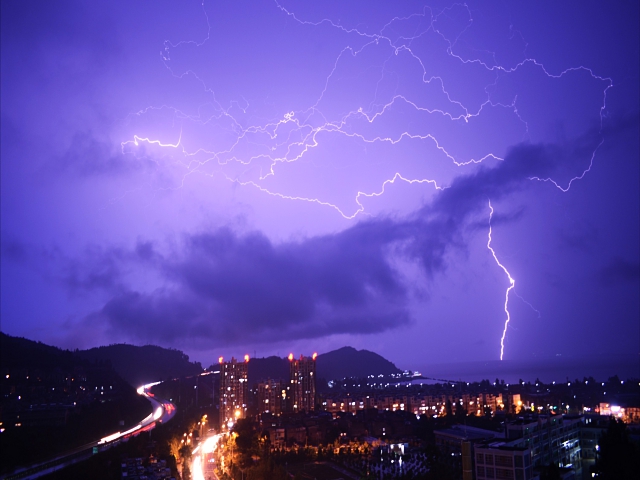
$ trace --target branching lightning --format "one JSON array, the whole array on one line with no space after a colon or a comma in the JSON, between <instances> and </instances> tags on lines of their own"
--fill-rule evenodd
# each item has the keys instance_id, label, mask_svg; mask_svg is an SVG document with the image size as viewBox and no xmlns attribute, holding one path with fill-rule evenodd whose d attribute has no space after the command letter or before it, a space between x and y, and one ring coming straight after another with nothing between
<instances>
[{"instance_id":1,"label":"branching lightning","mask_svg":"<svg viewBox=\"0 0 640 480\"><path fill-rule=\"evenodd\" d=\"M220 151L214 151L198 148L191 151L183 147L182 153L187 161L181 162L186 171L180 186L184 186L184 178L195 172L202 173L202 167L213 161L221 166L236 162L247 166L258 159L268 159L271 167L259 177L260 182L275 174L274 167L279 164L298 161L313 148L318 147L318 134L329 133L359 139L364 145L382 142L394 145L406 140L429 141L453 164L459 167L481 163L487 159L502 160L501 156L489 152L478 157L457 160L432 133L420 134L406 131L394 136L372 136L345 129L351 121L362 120L372 124L392 107L402 103L410 107L415 111L447 118L451 121L468 123L472 118L479 117L486 106L509 108L528 133L528 124L517 111L517 94L509 104L494 102L489 94L476 110L472 111L449 93L442 77L428 75L423 59L412 48L412 44L430 32L439 36L447 45L446 54L465 65L477 65L497 75L514 73L528 64L534 65L550 79L559 79L572 72L587 72L593 79L606 82L600 113L601 126L606 103L606 94L612 83L611 79L597 75L589 68L582 66L568 68L556 74L549 72L543 64L534 58L525 58L514 66L506 67L496 63L492 65L478 59L465 59L454 51L459 37L474 23L471 12L465 4L454 6L466 9L468 17L467 24L455 39L450 39L436 27L440 15L447 15L453 6L436 13L430 7L406 17L394 17L376 33L368 33L355 28L347 28L326 17L316 22L302 19L275 0L275 7L301 25L312 27L324 25L365 40L364 44L358 48L347 46L340 52L318 98L305 112L287 112L281 119L261 125L255 125L243 128L230 112L230 108L223 108L215 98L215 92L191 69L177 74L169 64L171 50L189 43L199 48L210 40L211 25L203 0L202 9L208 26L206 37L199 41L182 41L174 43L167 40L161 54L164 64L175 77L193 76L211 96L213 105L217 107L217 116L206 118L186 114L178 109L169 106L177 118L205 124L215 118L224 117L230 121L238 139L230 148ZM389 101L369 112L362 107L346 114L343 118L314 126L307 120L314 115L322 115L318 107L330 85L333 75L345 55L357 56L367 48L377 46L382 43L387 44L393 56L406 55L421 68L423 84L437 83L450 105L461 113L421 105L401 94L394 95ZM252 181L244 181L222 174L227 180L243 185L257 188L264 193L285 199L312 202L332 208L346 218L353 219L365 210L357 200L362 194L371 197L372 193L358 192L354 200L358 207L353 214L347 214L344 210L328 200L289 195L271 190ZM399 38L395 42L385 31L392 30L392 24L417 18L427 22L428 27L412 36ZM266 152L245 158L233 155L234 150L242 140L250 136L266 136L272 144L261 144ZM602 141L592 153L588 166L564 186L552 178L530 177L534 180L551 183L564 192L568 191L574 181L581 179L591 170L596 153ZM287 135L282 143L278 141L278 130L291 123L295 124L295 132L302 139L291 142L292 134ZM177 147L154 140L134 136L133 144L138 145L138 139L164 146ZM411 178L415 181L437 184L435 179ZM286 154L280 156L271 154L285 146ZM122 142L124 147L131 142ZM195 160L203 155L207 158ZM395 173L405 178L401 172Z\"/></svg>"},{"instance_id":2,"label":"branching lightning","mask_svg":"<svg viewBox=\"0 0 640 480\"><path fill-rule=\"evenodd\" d=\"M136 155L141 144L176 150L182 156L175 162L184 172L174 188L182 188L190 175L215 176L244 187L256 189L264 194L285 200L306 202L333 209L347 221L367 213L361 199L383 196L388 185L398 182L429 185L436 190L447 189L447 181L409 175L399 169L390 177L382 179L379 190L366 192L358 188L350 208L339 205L329 198L288 194L265 184L266 180L277 175L278 169L302 159L322 144L336 138L346 138L366 147L381 145L396 146L413 140L431 149L432 155L426 154L419 161L434 162L441 158L458 168L467 169L487 161L504 161L499 152L481 152L465 158L456 158L451 143L432 131L407 130L372 134L365 127L377 126L395 109L407 108L413 113L449 122L454 126L466 126L481 118L488 109L502 109L513 116L514 122L522 132L521 142L529 139L529 121L519 111L517 93L510 100L499 102L491 93L501 79L529 67L554 81L573 75L585 75L593 81L603 82L602 101L599 112L601 134L608 90L614 85L610 78L597 75L592 69L584 66L570 67L556 73L551 71L539 60L526 57L511 66L499 65L496 53L488 52L493 62L484 61L479 58L465 58L456 51L459 39L474 23L472 12L466 4L456 4L437 12L428 7L405 17L393 17L377 32L367 32L355 27L347 27L330 18L310 21L291 11L275 0L275 8L289 19L307 28L330 28L352 39L360 46L345 45L337 56L330 71L326 72L323 88L305 110L281 112L279 117L264 122L247 125L234 115L234 108L238 108L245 114L250 108L249 101L233 102L226 108L217 100L214 90L193 70L175 72L171 64L170 51L188 44L198 49L211 40L211 24L203 0L202 7L208 28L206 37L199 41L165 42L160 58L172 75L180 79L188 77L194 79L208 96L214 112L207 114L189 114L173 106L148 107L130 116L141 117L155 110L169 110L181 126L180 137L173 143L135 134L132 139L121 143L123 154ZM340 65L363 54L366 49L388 49L388 60L401 57L417 69L421 86L434 85L448 107L431 105L428 98L416 99L405 93L396 93L380 101L377 90L369 104L347 112L336 118L329 118L322 108L323 99L330 90ZM485 95L473 108L452 94L443 77L428 74L428 63L417 48L427 35L435 35L444 42L447 57L461 65L482 69L494 78L484 86ZM183 142L183 130L190 123L204 126L223 121L233 141L218 150ZM510 320L509 297L515 286L515 281L497 256L491 244L493 207L489 201L490 216L487 247L509 280L504 303L506 318L500 344L500 359L503 359L505 338ZM453 7L466 10L467 22L455 38L450 38L438 27L438 18L447 15ZM566 193L575 181L581 180L592 169L597 151L604 142L602 138L591 153L587 167L567 182L533 176L529 180L551 184ZM398 34L404 22L416 20L420 26L411 34L404 36ZM259 176L248 179L249 171L259 163ZM241 173L230 173L224 168L232 164L241 168ZM386 60L377 83L382 81L386 72ZM510 25L511 35L522 35Z\"/></svg>"}]
</instances>

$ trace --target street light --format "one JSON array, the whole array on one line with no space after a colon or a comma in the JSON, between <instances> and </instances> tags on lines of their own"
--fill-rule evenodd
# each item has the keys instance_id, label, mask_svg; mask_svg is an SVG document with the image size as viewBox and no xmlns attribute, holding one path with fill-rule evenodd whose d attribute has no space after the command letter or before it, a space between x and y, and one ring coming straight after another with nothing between
<instances>
[{"instance_id":1,"label":"street light","mask_svg":"<svg viewBox=\"0 0 640 480\"><path fill-rule=\"evenodd\" d=\"M204 434L204 426L207 420L207 416L205 413L202 417L201 422L199 422L200 426L200 437L202 438Z\"/></svg>"}]
</instances>

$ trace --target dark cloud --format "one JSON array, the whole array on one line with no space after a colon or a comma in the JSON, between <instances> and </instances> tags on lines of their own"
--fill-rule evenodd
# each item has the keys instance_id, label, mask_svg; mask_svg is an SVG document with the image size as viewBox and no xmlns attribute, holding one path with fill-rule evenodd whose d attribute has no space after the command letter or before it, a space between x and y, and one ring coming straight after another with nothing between
<instances>
[{"instance_id":1,"label":"dark cloud","mask_svg":"<svg viewBox=\"0 0 640 480\"><path fill-rule=\"evenodd\" d=\"M135 248L135 252L138 257L142 260L147 261L153 260L157 255L153 243L148 241L139 241Z\"/></svg>"},{"instance_id":2,"label":"dark cloud","mask_svg":"<svg viewBox=\"0 0 640 480\"><path fill-rule=\"evenodd\" d=\"M125 277L138 267L151 268L163 258L156 251L153 243L148 241L138 241L132 251L121 248L110 248L106 249L93 245L85 249L84 254L80 259L68 258L57 249L48 252L48 257L60 265L61 280L73 294L81 294L100 291L110 294L120 294L127 290Z\"/></svg>"},{"instance_id":3,"label":"dark cloud","mask_svg":"<svg viewBox=\"0 0 640 480\"><path fill-rule=\"evenodd\" d=\"M72 295L97 294L108 299L102 308L84 319L88 326L97 322L115 337L178 346L200 344L202 348L225 344L322 337L334 334L380 333L412 322L408 307L415 293L403 273L395 267L397 258L418 264L427 279L446 269L446 254L453 249L465 248L467 229L477 229L477 212L485 217L489 200L495 201L536 183L529 180L530 176L544 176L552 172L559 149L537 145L519 145L493 168L482 167L473 174L459 177L431 203L405 218L376 218L360 222L338 233L275 244L259 231L240 235L228 228L184 236L182 242L167 253L151 242L139 240L132 249L91 246L78 258L68 258L57 248L31 255L22 247L3 244L3 251L17 258L33 256L29 263L48 265ZM495 219L501 222L515 221L522 215L522 210L515 210L513 214ZM140 278L153 278L153 283L141 287Z\"/></svg>"},{"instance_id":4,"label":"dark cloud","mask_svg":"<svg viewBox=\"0 0 640 480\"><path fill-rule=\"evenodd\" d=\"M227 229L187 237L179 255L159 261L160 270L175 286L171 289L159 289L150 293L126 292L116 296L106 304L100 313L112 330L140 339L150 339L173 344L204 337L210 343L258 342L286 338L312 338L335 333L377 333L406 323L410 320L406 309L407 291L398 274L388 263L384 249L386 242L378 236L385 230L373 223L356 227L340 234L275 245L258 232L240 236Z\"/></svg>"},{"instance_id":5,"label":"dark cloud","mask_svg":"<svg viewBox=\"0 0 640 480\"><path fill-rule=\"evenodd\" d=\"M503 161L493 168L483 167L475 174L457 177L451 186L443 191L435 200L433 205L424 207L423 212L430 210L453 220L463 218L481 208L485 208L488 200L496 200L500 199L516 190L526 188L529 184L527 180L534 177L545 178L551 173L567 154L565 149L553 145L521 144L511 149Z\"/></svg>"},{"instance_id":6,"label":"dark cloud","mask_svg":"<svg viewBox=\"0 0 640 480\"><path fill-rule=\"evenodd\" d=\"M498 200L532 183L528 177L547 175L551 172L557 151L552 147L536 145L522 145L513 149L504 161L493 168L481 168L474 174L458 178L430 204L409 217L400 219L380 218L361 222L339 233L275 244L258 231L240 235L227 228L184 237L182 245L170 255L161 256L151 243L138 243L133 253L117 257L113 251L104 260L93 262L98 270L75 281L87 287L105 288L117 273L112 262L122 259L150 262L169 286L145 292L120 289L91 320L106 321L111 333L141 340L177 345L202 341L208 346L244 342L266 342L278 339L314 338L340 333L377 333L408 324L411 320L407 307L412 292L401 273L392 266L395 255L419 263L428 279L446 268L445 255L449 249L464 246L464 230L476 212L487 207L489 199ZM519 218L521 211L500 220L505 222Z\"/></svg>"},{"instance_id":7,"label":"dark cloud","mask_svg":"<svg viewBox=\"0 0 640 480\"><path fill-rule=\"evenodd\" d=\"M157 260L158 256L151 242L138 242L132 252L126 249L113 247L105 248L95 245L88 246L80 256L70 256L57 246L50 248L39 248L30 243L14 239L2 239L0 252L3 261L15 263L21 267L37 272L46 279L64 285L70 295L85 295L97 293L105 293L110 296L126 290L126 277L138 266L152 264Z\"/></svg>"},{"instance_id":8,"label":"dark cloud","mask_svg":"<svg viewBox=\"0 0 640 480\"><path fill-rule=\"evenodd\" d=\"M640 281L640 263L636 261L631 261L618 257L612 260L609 264L599 270L598 275L600 280L603 285L615 285L625 283L636 283Z\"/></svg>"},{"instance_id":9,"label":"dark cloud","mask_svg":"<svg viewBox=\"0 0 640 480\"><path fill-rule=\"evenodd\" d=\"M97 247L89 247L82 259L70 259L63 262L62 275L63 282L73 294L89 292L97 290L114 291L122 288L123 272L123 266L126 254L122 251L118 249L103 250Z\"/></svg>"},{"instance_id":10,"label":"dark cloud","mask_svg":"<svg viewBox=\"0 0 640 480\"><path fill-rule=\"evenodd\" d=\"M110 329L123 332L132 338L158 340L164 343L174 344L185 338L193 339L202 336L211 338L213 331L213 322L202 322L207 316L200 303L195 299L190 299L188 295L182 294L178 296L174 292L163 290L158 290L153 294L147 295L136 292L128 291L115 296L107 302L100 313L89 316L88 322L98 322L108 319Z\"/></svg>"}]
</instances>

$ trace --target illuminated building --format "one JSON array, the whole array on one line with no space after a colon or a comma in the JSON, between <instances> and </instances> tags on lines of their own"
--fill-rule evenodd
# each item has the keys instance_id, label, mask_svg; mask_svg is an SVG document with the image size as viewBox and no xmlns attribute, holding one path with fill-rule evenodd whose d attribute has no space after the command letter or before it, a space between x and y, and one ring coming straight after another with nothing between
<instances>
[{"instance_id":1,"label":"illuminated building","mask_svg":"<svg viewBox=\"0 0 640 480\"><path fill-rule=\"evenodd\" d=\"M282 381L277 381L269 379L267 381L258 384L259 413L270 413L274 415L279 415L286 410L286 404L287 396L286 389L287 385Z\"/></svg>"},{"instance_id":2,"label":"illuminated building","mask_svg":"<svg viewBox=\"0 0 640 480\"><path fill-rule=\"evenodd\" d=\"M639 423L640 419L640 407L636 407L630 406L624 407L603 402L599 404L599 406L595 411L599 411L600 415L608 417L613 416L627 423Z\"/></svg>"},{"instance_id":3,"label":"illuminated building","mask_svg":"<svg viewBox=\"0 0 640 480\"><path fill-rule=\"evenodd\" d=\"M589 472L591 467L595 466L599 451L599 443L602 436L607 430L610 424L611 417L597 414L588 414L583 416L584 420L584 424L580 430L580 445L581 449L580 454L583 471Z\"/></svg>"},{"instance_id":4,"label":"illuminated building","mask_svg":"<svg viewBox=\"0 0 640 480\"><path fill-rule=\"evenodd\" d=\"M294 359L293 354L289 354L290 368L290 389L292 396L291 408L294 413L301 412L309 412L315 410L316 386L316 360L317 354L314 353L312 357L305 357L301 355L299 359Z\"/></svg>"},{"instance_id":5,"label":"illuminated building","mask_svg":"<svg viewBox=\"0 0 640 480\"><path fill-rule=\"evenodd\" d=\"M487 441L491 441L501 435L496 432L473 427L459 425L455 425L447 429L434 431L435 437L435 443L439 450L444 454L443 458L456 468L462 468L462 480L472 480L474 477L473 471L474 467L473 457L474 445Z\"/></svg>"},{"instance_id":6,"label":"illuminated building","mask_svg":"<svg viewBox=\"0 0 640 480\"><path fill-rule=\"evenodd\" d=\"M249 356L245 355L244 362L237 362L233 356L230 362L224 362L222 357L219 358L220 370L220 425L222 429L226 428L230 428L237 419L246 417L248 398L248 376L247 378Z\"/></svg>"},{"instance_id":7,"label":"illuminated building","mask_svg":"<svg viewBox=\"0 0 640 480\"><path fill-rule=\"evenodd\" d=\"M543 467L552 463L564 467L573 469L577 479L580 475L581 457L580 448L580 431L583 424L583 418L579 416L559 415L537 415L531 414L507 423L505 427L507 446L522 447L529 449L531 453L532 467Z\"/></svg>"},{"instance_id":8,"label":"illuminated building","mask_svg":"<svg viewBox=\"0 0 640 480\"><path fill-rule=\"evenodd\" d=\"M475 478L479 480L490 479L510 479L523 480L530 479L534 477L532 462L532 454L529 448L522 446L513 446L504 442L496 442L475 447Z\"/></svg>"}]
</instances>

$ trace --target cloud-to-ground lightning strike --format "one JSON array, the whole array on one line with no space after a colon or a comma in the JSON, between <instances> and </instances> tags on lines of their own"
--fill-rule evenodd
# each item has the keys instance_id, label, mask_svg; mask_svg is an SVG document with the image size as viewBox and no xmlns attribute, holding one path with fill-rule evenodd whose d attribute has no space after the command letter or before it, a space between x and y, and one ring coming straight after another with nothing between
<instances>
[{"instance_id":1,"label":"cloud-to-ground lightning strike","mask_svg":"<svg viewBox=\"0 0 640 480\"><path fill-rule=\"evenodd\" d=\"M326 353L344 346L376 352L402 370L421 371L432 378L503 379L548 376L548 380L633 374L628 364L639 351L640 286L640 165L639 2L430 0L373 2L366 0L185 0L92 2L67 0L60 2L2 2L2 67L0 211L1 332L74 351L112 344L153 345L178 350L203 365L257 350L263 358L283 353ZM630 334L601 335L603 317L608 330Z\"/></svg>"},{"instance_id":2,"label":"cloud-to-ground lightning strike","mask_svg":"<svg viewBox=\"0 0 640 480\"><path fill-rule=\"evenodd\" d=\"M358 130L358 125L375 126L386 118L394 108L409 108L412 112L452 122L455 126L466 125L481 118L490 109L503 109L509 113L522 132L520 141L529 139L529 119L523 117L518 108L518 94L503 102L494 99L491 92L501 78L529 68L555 82L571 75L583 75L591 81L604 82L599 113L601 134L608 90L614 85L610 78L597 75L592 69L584 66L571 67L554 74L540 60L525 57L511 66L499 65L495 52L490 52L494 63L477 58L466 58L455 51L461 35L471 27L474 21L467 4L457 4L437 12L428 7L407 17L394 17L375 33L344 26L329 18L313 21L303 19L275 0L276 8L299 25L310 28L329 27L361 44L357 47L346 45L341 49L325 79L320 95L305 110L284 113L278 118L248 126L232 114L232 106L226 108L218 101L212 88L193 70L176 72L171 64L170 51L185 44L199 48L211 41L212 26L203 1L202 5L208 29L203 41L166 42L161 57L166 68L177 78L193 77L210 99L215 112L206 117L191 115L171 106L150 107L132 115L140 116L152 109L168 108L184 126L190 122L200 125L223 119L229 123L228 131L234 139L218 151L199 146L191 147L183 141L182 128L178 141L174 144L135 135L132 140L122 142L122 153L136 155L136 148L143 142L176 149L184 156L177 163L185 172L175 188L183 187L188 176L196 174L217 176L242 186L255 188L265 194L287 200L308 202L335 209L344 219L351 220L366 213L361 197L379 197L385 194L385 186L398 180L408 183L428 183L438 190L447 189L447 181L409 175L396 168L393 177L384 178L380 191L367 193L358 188L351 211L332 200L311 195L289 194L262 184L267 178L276 176L276 168L300 160L329 139L339 137L357 141L362 145L385 144L395 147L403 142L420 141L434 149L433 155L424 154L427 162L436 161L436 155L441 155L455 167L470 168L486 160L503 161L499 153L483 152L462 159L433 131L408 130L396 132L373 133ZM344 113L337 118L327 118L322 110L323 99L332 86L340 64L362 55L367 49L388 48L387 58L379 74L378 84L386 75L386 62L400 56L417 70L419 85L435 85L449 107L429 105L429 98L418 100L397 92L384 100L378 101L378 87L368 107L360 107ZM447 56L461 65L482 69L494 78L483 86L485 95L474 108L456 98L443 77L429 74L426 61L415 45L430 33L444 41ZM459 34L452 39L439 27L438 19L454 7L466 10L467 22ZM491 221L494 210L490 203L488 247L497 263L508 276L510 284L506 291L504 307L506 318L501 339L500 360L504 354L504 343L510 319L509 296L516 283L499 259L491 245ZM528 177L533 180L550 183L566 193L574 181L582 179L592 168L597 151L604 141L601 137L597 146L590 152L588 166L562 186L562 182L550 178ZM412 35L392 37L394 29L402 30L402 23L419 18L420 26ZM254 162L266 160L268 164L256 179L243 178ZM233 163L242 167L241 173L229 174L224 168ZM242 151L248 144L255 150ZM246 114L249 106L245 107L240 109Z\"/></svg>"},{"instance_id":3,"label":"cloud-to-ground lightning strike","mask_svg":"<svg viewBox=\"0 0 640 480\"><path fill-rule=\"evenodd\" d=\"M510 283L505 293L504 310L506 314L506 318L500 342L501 347L500 350L500 360L503 360L504 350L504 343L510 319L510 313L508 307L510 293L515 287L515 278L514 280L504 265L501 264L494 250L491 245L492 239L492 227L491 222L494 210L489 200L489 207L490 211L489 220L489 226L487 248L490 250L493 257L498 266L504 271L508 278Z\"/></svg>"}]
</instances>

